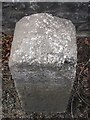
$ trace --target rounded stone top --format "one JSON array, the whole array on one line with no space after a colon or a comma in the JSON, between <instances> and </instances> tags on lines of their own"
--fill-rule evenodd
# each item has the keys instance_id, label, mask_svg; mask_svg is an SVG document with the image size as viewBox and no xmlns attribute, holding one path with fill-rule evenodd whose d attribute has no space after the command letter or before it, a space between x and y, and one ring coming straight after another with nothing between
<instances>
[{"instance_id":1,"label":"rounded stone top","mask_svg":"<svg viewBox=\"0 0 90 120\"><path fill-rule=\"evenodd\" d=\"M23 17L22 19L18 21L16 25L15 30L13 41L11 49L11 53L9 61L9 66L11 66L18 63L27 62L30 64L38 63L39 64L51 64L60 65L60 64L65 62L66 61L75 60L75 62L77 57L76 37L76 33L75 28L72 22L69 20L57 17L47 13L39 13L35 14L31 14L33 15Z\"/></svg>"}]
</instances>

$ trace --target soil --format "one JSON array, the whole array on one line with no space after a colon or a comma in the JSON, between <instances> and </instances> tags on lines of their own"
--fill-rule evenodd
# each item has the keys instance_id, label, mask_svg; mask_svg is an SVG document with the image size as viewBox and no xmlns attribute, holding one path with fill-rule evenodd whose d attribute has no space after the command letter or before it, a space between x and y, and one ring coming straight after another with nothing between
<instances>
[{"instance_id":1,"label":"soil","mask_svg":"<svg viewBox=\"0 0 90 120\"><path fill-rule=\"evenodd\" d=\"M2 73L2 91L2 98L3 114L3 118L27 118L27 117L31 119L32 120L57 120L61 118L87 118L87 120L90 116L90 39L89 37L77 38L77 47L78 55L77 66L76 79L74 83L72 93L71 91L71 96L69 100L67 109L65 113L31 113L28 117L26 114L22 109L19 97L15 87L14 80L13 80L9 69L8 62L9 59L11 46L13 38L13 35L6 34L2 33L2 42L0 42L0 43L2 46L2 58L0 61L2 61L2 67L1 65Z\"/></svg>"}]
</instances>

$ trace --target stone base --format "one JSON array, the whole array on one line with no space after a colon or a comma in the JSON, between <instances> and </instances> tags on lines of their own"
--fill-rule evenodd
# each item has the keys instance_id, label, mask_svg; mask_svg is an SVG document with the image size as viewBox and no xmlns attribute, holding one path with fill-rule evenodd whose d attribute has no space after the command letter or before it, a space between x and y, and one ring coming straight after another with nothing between
<instances>
[{"instance_id":1,"label":"stone base","mask_svg":"<svg viewBox=\"0 0 90 120\"><path fill-rule=\"evenodd\" d=\"M66 110L68 102L70 96L70 92L72 88L73 82L73 78L72 73L74 69L73 65L69 66L66 64L64 64L60 69L60 67L42 66L33 66L26 64L22 64L20 65L16 65L11 68L10 68L12 72L13 79L15 80L16 87L18 91L19 96L22 103L23 109L27 112L25 113L34 112L63 112ZM68 67L70 67L70 70L68 70ZM70 75L72 76L69 76Z\"/></svg>"}]
</instances>

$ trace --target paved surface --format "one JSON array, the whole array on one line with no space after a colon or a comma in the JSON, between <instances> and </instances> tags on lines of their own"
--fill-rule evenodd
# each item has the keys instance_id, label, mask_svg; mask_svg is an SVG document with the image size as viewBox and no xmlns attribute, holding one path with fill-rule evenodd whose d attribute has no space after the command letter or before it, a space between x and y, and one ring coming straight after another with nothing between
<instances>
[{"instance_id":1,"label":"paved surface","mask_svg":"<svg viewBox=\"0 0 90 120\"><path fill-rule=\"evenodd\" d=\"M58 16L62 18L70 19L75 25L77 29L77 36L86 36L90 34L88 33L90 28L88 27L89 25L89 17L88 19L89 15L89 4L87 3L62 3L58 2L60 3L51 2L43 3L45 2L39 3L40 2L36 3L24 3L26 2L19 3L15 2L15 3L12 2L10 3L7 2L2 4L3 12L2 11L3 17L3 32L7 33L11 33L13 34L16 22L22 18L22 17L36 13L41 12L46 12L56 16Z\"/></svg>"}]
</instances>

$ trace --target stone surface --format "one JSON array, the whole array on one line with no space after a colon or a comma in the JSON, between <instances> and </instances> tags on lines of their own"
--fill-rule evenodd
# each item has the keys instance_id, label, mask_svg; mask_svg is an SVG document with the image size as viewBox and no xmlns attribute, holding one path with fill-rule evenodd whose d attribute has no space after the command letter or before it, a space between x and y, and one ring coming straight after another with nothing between
<instances>
[{"instance_id":1,"label":"stone surface","mask_svg":"<svg viewBox=\"0 0 90 120\"><path fill-rule=\"evenodd\" d=\"M71 21L53 16L49 14L45 13L38 13L40 14L36 14L22 18L16 25L14 37L12 45L11 53L9 61L9 64L13 79L15 80L16 86L17 89L21 99L23 108L28 112L37 111L52 111L56 112L59 111L63 112L66 108L68 103L69 98L71 89L74 81L76 69L75 65L76 65L77 56L76 35L75 28Z\"/></svg>"},{"instance_id":2,"label":"stone surface","mask_svg":"<svg viewBox=\"0 0 90 120\"><path fill-rule=\"evenodd\" d=\"M36 14L22 18L16 25L16 26L13 43L12 46L10 61L10 66L11 66L17 63L28 62L29 62L29 64L35 63L46 64L57 64L59 65L65 61L65 60L76 59L76 45L75 29L73 24L68 20L62 19L63 18L54 17L48 14L42 13L38 14ZM75 49L71 49L73 46Z\"/></svg>"}]
</instances>

